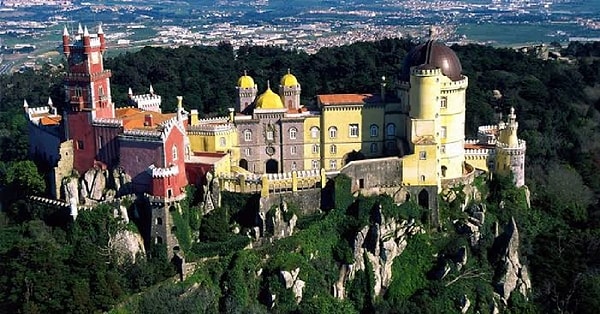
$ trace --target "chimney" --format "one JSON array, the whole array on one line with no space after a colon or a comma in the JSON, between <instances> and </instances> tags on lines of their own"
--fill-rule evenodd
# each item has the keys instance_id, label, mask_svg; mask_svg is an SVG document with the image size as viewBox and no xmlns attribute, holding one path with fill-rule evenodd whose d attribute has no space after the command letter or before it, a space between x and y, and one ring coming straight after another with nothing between
<instances>
[{"instance_id":1,"label":"chimney","mask_svg":"<svg viewBox=\"0 0 600 314\"><path fill-rule=\"evenodd\" d=\"M67 58L70 54L70 40L68 31L66 26L65 24L63 31L63 38L62 36L63 44L63 52Z\"/></svg>"},{"instance_id":2,"label":"chimney","mask_svg":"<svg viewBox=\"0 0 600 314\"><path fill-rule=\"evenodd\" d=\"M190 121L190 125L195 126L199 124L199 115L198 110L192 108L190 116L191 120Z\"/></svg>"},{"instance_id":3,"label":"chimney","mask_svg":"<svg viewBox=\"0 0 600 314\"><path fill-rule=\"evenodd\" d=\"M144 118L144 126L148 127L152 127L153 125L153 119L152 114L146 114Z\"/></svg>"},{"instance_id":4,"label":"chimney","mask_svg":"<svg viewBox=\"0 0 600 314\"><path fill-rule=\"evenodd\" d=\"M101 52L104 52L106 48L106 44L103 30L102 25L102 23L101 22L98 26L97 34L100 41L100 46Z\"/></svg>"},{"instance_id":5,"label":"chimney","mask_svg":"<svg viewBox=\"0 0 600 314\"><path fill-rule=\"evenodd\" d=\"M89 31L88 32L87 26L84 26L83 41L84 49L85 53L90 53L91 43Z\"/></svg>"}]
</instances>

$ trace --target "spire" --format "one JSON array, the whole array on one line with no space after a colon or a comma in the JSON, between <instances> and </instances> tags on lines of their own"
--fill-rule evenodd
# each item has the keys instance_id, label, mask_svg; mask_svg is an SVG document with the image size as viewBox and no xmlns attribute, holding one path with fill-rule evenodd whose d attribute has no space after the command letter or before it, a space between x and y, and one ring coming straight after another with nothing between
<instances>
[{"instance_id":1,"label":"spire","mask_svg":"<svg viewBox=\"0 0 600 314\"><path fill-rule=\"evenodd\" d=\"M23 107L26 109L29 107L28 104L27 100L25 99L24 98Z\"/></svg>"},{"instance_id":2,"label":"spire","mask_svg":"<svg viewBox=\"0 0 600 314\"><path fill-rule=\"evenodd\" d=\"M97 30L97 34L104 34L102 26L102 24L101 22L98 26Z\"/></svg>"},{"instance_id":3,"label":"spire","mask_svg":"<svg viewBox=\"0 0 600 314\"><path fill-rule=\"evenodd\" d=\"M65 24L63 31L63 36L67 36L68 38L69 34L67 28L67 27Z\"/></svg>"},{"instance_id":4,"label":"spire","mask_svg":"<svg viewBox=\"0 0 600 314\"><path fill-rule=\"evenodd\" d=\"M154 95L154 90L152 84L150 84L149 91L151 95Z\"/></svg>"},{"instance_id":5,"label":"spire","mask_svg":"<svg viewBox=\"0 0 600 314\"><path fill-rule=\"evenodd\" d=\"M131 87L129 87L128 91L128 95L131 96L133 96L133 93Z\"/></svg>"},{"instance_id":6,"label":"spire","mask_svg":"<svg viewBox=\"0 0 600 314\"><path fill-rule=\"evenodd\" d=\"M48 100L47 105L48 103L48 106L52 107L53 105L53 103L51 97L49 97Z\"/></svg>"},{"instance_id":7,"label":"spire","mask_svg":"<svg viewBox=\"0 0 600 314\"><path fill-rule=\"evenodd\" d=\"M82 33L83 35L83 30L80 22L78 26L78 30L77 34L81 35Z\"/></svg>"},{"instance_id":8,"label":"spire","mask_svg":"<svg viewBox=\"0 0 600 314\"><path fill-rule=\"evenodd\" d=\"M247 70L244 70L244 76L247 76Z\"/></svg>"},{"instance_id":9,"label":"spire","mask_svg":"<svg viewBox=\"0 0 600 314\"><path fill-rule=\"evenodd\" d=\"M84 25L84 37L88 37L90 36L89 32L86 25L85 27Z\"/></svg>"},{"instance_id":10,"label":"spire","mask_svg":"<svg viewBox=\"0 0 600 314\"><path fill-rule=\"evenodd\" d=\"M287 74L291 74L291 72L290 68L287 68Z\"/></svg>"},{"instance_id":11,"label":"spire","mask_svg":"<svg viewBox=\"0 0 600 314\"><path fill-rule=\"evenodd\" d=\"M267 90L271 89L270 88L270 80L267 80Z\"/></svg>"}]
</instances>

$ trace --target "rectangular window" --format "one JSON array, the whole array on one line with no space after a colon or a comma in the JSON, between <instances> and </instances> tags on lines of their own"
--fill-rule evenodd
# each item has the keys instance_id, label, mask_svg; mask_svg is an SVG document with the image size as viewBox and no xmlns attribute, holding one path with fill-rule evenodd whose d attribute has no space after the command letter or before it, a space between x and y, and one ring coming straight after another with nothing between
<instances>
[{"instance_id":1,"label":"rectangular window","mask_svg":"<svg viewBox=\"0 0 600 314\"><path fill-rule=\"evenodd\" d=\"M104 137L100 136L98 138L98 149L102 149L103 145L103 138Z\"/></svg>"},{"instance_id":2,"label":"rectangular window","mask_svg":"<svg viewBox=\"0 0 600 314\"><path fill-rule=\"evenodd\" d=\"M83 150L84 148L84 142L81 140L77 140L77 149L79 150Z\"/></svg>"},{"instance_id":3,"label":"rectangular window","mask_svg":"<svg viewBox=\"0 0 600 314\"><path fill-rule=\"evenodd\" d=\"M426 160L427 156L426 151L420 151L419 154L419 159L422 160Z\"/></svg>"},{"instance_id":4,"label":"rectangular window","mask_svg":"<svg viewBox=\"0 0 600 314\"><path fill-rule=\"evenodd\" d=\"M442 126L441 129L441 133L440 131L441 135L440 133L441 138L446 138L447 136L447 128L446 126Z\"/></svg>"},{"instance_id":5,"label":"rectangular window","mask_svg":"<svg viewBox=\"0 0 600 314\"><path fill-rule=\"evenodd\" d=\"M349 136L352 137L358 137L359 135L359 129L358 124L350 124L349 127Z\"/></svg>"},{"instance_id":6,"label":"rectangular window","mask_svg":"<svg viewBox=\"0 0 600 314\"><path fill-rule=\"evenodd\" d=\"M330 160L330 169L333 170L337 169L337 160Z\"/></svg>"},{"instance_id":7,"label":"rectangular window","mask_svg":"<svg viewBox=\"0 0 600 314\"><path fill-rule=\"evenodd\" d=\"M319 152L319 146L318 144L314 144L312 147L312 153L314 154L318 154Z\"/></svg>"},{"instance_id":8,"label":"rectangular window","mask_svg":"<svg viewBox=\"0 0 600 314\"><path fill-rule=\"evenodd\" d=\"M296 146L292 146L290 149L290 153L293 155L295 155L297 152Z\"/></svg>"},{"instance_id":9,"label":"rectangular window","mask_svg":"<svg viewBox=\"0 0 600 314\"><path fill-rule=\"evenodd\" d=\"M447 109L447 98L446 96L442 96L440 100L440 107L445 109L446 107Z\"/></svg>"},{"instance_id":10,"label":"rectangular window","mask_svg":"<svg viewBox=\"0 0 600 314\"><path fill-rule=\"evenodd\" d=\"M446 145L441 145L440 148L440 153L442 154L446 154Z\"/></svg>"},{"instance_id":11,"label":"rectangular window","mask_svg":"<svg viewBox=\"0 0 600 314\"><path fill-rule=\"evenodd\" d=\"M319 161L315 160L312 160L312 169L318 169L319 167Z\"/></svg>"},{"instance_id":12,"label":"rectangular window","mask_svg":"<svg viewBox=\"0 0 600 314\"><path fill-rule=\"evenodd\" d=\"M245 148L245 154L246 156L250 156L251 154L251 148Z\"/></svg>"},{"instance_id":13,"label":"rectangular window","mask_svg":"<svg viewBox=\"0 0 600 314\"><path fill-rule=\"evenodd\" d=\"M271 140L271 142L274 138L274 132L272 131L267 131L266 136L267 140Z\"/></svg>"}]
</instances>

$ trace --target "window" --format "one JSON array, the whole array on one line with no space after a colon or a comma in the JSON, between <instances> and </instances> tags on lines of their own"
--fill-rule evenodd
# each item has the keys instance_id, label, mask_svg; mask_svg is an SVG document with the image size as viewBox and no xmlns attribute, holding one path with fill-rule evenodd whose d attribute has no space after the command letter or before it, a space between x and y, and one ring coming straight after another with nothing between
<instances>
[{"instance_id":1,"label":"window","mask_svg":"<svg viewBox=\"0 0 600 314\"><path fill-rule=\"evenodd\" d=\"M330 152L331 154L335 154L337 153L337 149L336 145L331 145L330 148Z\"/></svg>"},{"instance_id":2,"label":"window","mask_svg":"<svg viewBox=\"0 0 600 314\"><path fill-rule=\"evenodd\" d=\"M162 223L162 219L161 217L157 217L156 220L156 225L162 225L163 221Z\"/></svg>"},{"instance_id":3,"label":"window","mask_svg":"<svg viewBox=\"0 0 600 314\"><path fill-rule=\"evenodd\" d=\"M421 177L421 181L425 181L425 175L421 175L420 179Z\"/></svg>"},{"instance_id":4,"label":"window","mask_svg":"<svg viewBox=\"0 0 600 314\"><path fill-rule=\"evenodd\" d=\"M84 149L84 142L82 140L78 140L77 143L77 149L82 150Z\"/></svg>"},{"instance_id":5,"label":"window","mask_svg":"<svg viewBox=\"0 0 600 314\"><path fill-rule=\"evenodd\" d=\"M103 145L103 138L104 137L100 136L98 138L98 149L102 149Z\"/></svg>"},{"instance_id":6,"label":"window","mask_svg":"<svg viewBox=\"0 0 600 314\"><path fill-rule=\"evenodd\" d=\"M377 153L378 151L378 144L376 143L371 143L370 148L370 152L373 153Z\"/></svg>"},{"instance_id":7,"label":"window","mask_svg":"<svg viewBox=\"0 0 600 314\"><path fill-rule=\"evenodd\" d=\"M159 236L158 235L155 239L155 244L162 244L163 242L162 238Z\"/></svg>"},{"instance_id":8,"label":"window","mask_svg":"<svg viewBox=\"0 0 600 314\"><path fill-rule=\"evenodd\" d=\"M440 153L442 154L446 154L446 145L441 145L440 149Z\"/></svg>"},{"instance_id":9,"label":"window","mask_svg":"<svg viewBox=\"0 0 600 314\"><path fill-rule=\"evenodd\" d=\"M273 130L269 130L266 132L266 136L267 140L271 140L270 141L274 140L274 134Z\"/></svg>"},{"instance_id":10,"label":"window","mask_svg":"<svg viewBox=\"0 0 600 314\"><path fill-rule=\"evenodd\" d=\"M80 87L76 87L75 90L75 96L77 97L81 97L82 95L82 88Z\"/></svg>"},{"instance_id":11,"label":"window","mask_svg":"<svg viewBox=\"0 0 600 314\"><path fill-rule=\"evenodd\" d=\"M377 125L374 124L370 126L370 136L373 137L377 137L379 132L379 129Z\"/></svg>"},{"instance_id":12,"label":"window","mask_svg":"<svg viewBox=\"0 0 600 314\"><path fill-rule=\"evenodd\" d=\"M446 126L442 126L441 129L441 133L440 131L441 135L440 133L441 138L446 138L447 136L447 128Z\"/></svg>"},{"instance_id":13,"label":"window","mask_svg":"<svg viewBox=\"0 0 600 314\"><path fill-rule=\"evenodd\" d=\"M396 134L396 127L394 123L388 123L386 127L386 136L390 137L394 137Z\"/></svg>"},{"instance_id":14,"label":"window","mask_svg":"<svg viewBox=\"0 0 600 314\"><path fill-rule=\"evenodd\" d=\"M448 97L444 96L442 97L441 98L440 103L440 107L445 109L446 107L447 109L447 98Z\"/></svg>"},{"instance_id":15,"label":"window","mask_svg":"<svg viewBox=\"0 0 600 314\"><path fill-rule=\"evenodd\" d=\"M104 97L104 90L102 86L99 86L98 91L99 96L102 98Z\"/></svg>"},{"instance_id":16,"label":"window","mask_svg":"<svg viewBox=\"0 0 600 314\"><path fill-rule=\"evenodd\" d=\"M175 161L179 158L178 157L177 147L175 144L172 148L172 160Z\"/></svg>"},{"instance_id":17,"label":"window","mask_svg":"<svg viewBox=\"0 0 600 314\"><path fill-rule=\"evenodd\" d=\"M292 162L291 168L292 170L296 170L297 165L296 162Z\"/></svg>"},{"instance_id":18,"label":"window","mask_svg":"<svg viewBox=\"0 0 600 314\"><path fill-rule=\"evenodd\" d=\"M329 134L330 138L336 138L337 136L337 128L334 126L333 126L329 128Z\"/></svg>"},{"instance_id":19,"label":"window","mask_svg":"<svg viewBox=\"0 0 600 314\"><path fill-rule=\"evenodd\" d=\"M319 167L319 161L315 160L312 160L312 169L318 169Z\"/></svg>"},{"instance_id":20,"label":"window","mask_svg":"<svg viewBox=\"0 0 600 314\"><path fill-rule=\"evenodd\" d=\"M318 138L319 138L319 128L314 126L310 129L311 134L311 138L315 139Z\"/></svg>"},{"instance_id":21,"label":"window","mask_svg":"<svg viewBox=\"0 0 600 314\"><path fill-rule=\"evenodd\" d=\"M245 148L245 154L246 156L250 156L251 154L251 148Z\"/></svg>"},{"instance_id":22,"label":"window","mask_svg":"<svg viewBox=\"0 0 600 314\"><path fill-rule=\"evenodd\" d=\"M419 159L422 160L426 160L427 156L426 151L420 151L419 154Z\"/></svg>"},{"instance_id":23,"label":"window","mask_svg":"<svg viewBox=\"0 0 600 314\"><path fill-rule=\"evenodd\" d=\"M296 139L297 135L297 129L292 127L292 128L289 129L289 135L290 139Z\"/></svg>"},{"instance_id":24,"label":"window","mask_svg":"<svg viewBox=\"0 0 600 314\"><path fill-rule=\"evenodd\" d=\"M290 148L290 152L293 156L294 155L297 153L297 149L296 146L291 146Z\"/></svg>"},{"instance_id":25,"label":"window","mask_svg":"<svg viewBox=\"0 0 600 314\"><path fill-rule=\"evenodd\" d=\"M252 141L252 131L248 129L244 131L244 141L249 142L247 141Z\"/></svg>"},{"instance_id":26,"label":"window","mask_svg":"<svg viewBox=\"0 0 600 314\"><path fill-rule=\"evenodd\" d=\"M219 142L221 147L222 146L226 146L226 141L225 137L220 137Z\"/></svg>"},{"instance_id":27,"label":"window","mask_svg":"<svg viewBox=\"0 0 600 314\"><path fill-rule=\"evenodd\" d=\"M349 136L352 137L358 137L359 135L359 129L358 124L350 124L349 127Z\"/></svg>"},{"instance_id":28,"label":"window","mask_svg":"<svg viewBox=\"0 0 600 314\"><path fill-rule=\"evenodd\" d=\"M319 146L318 144L314 144L312 147L312 153L314 154L318 154L319 152Z\"/></svg>"},{"instance_id":29,"label":"window","mask_svg":"<svg viewBox=\"0 0 600 314\"><path fill-rule=\"evenodd\" d=\"M337 160L330 160L330 169L333 170L337 169Z\"/></svg>"}]
</instances>

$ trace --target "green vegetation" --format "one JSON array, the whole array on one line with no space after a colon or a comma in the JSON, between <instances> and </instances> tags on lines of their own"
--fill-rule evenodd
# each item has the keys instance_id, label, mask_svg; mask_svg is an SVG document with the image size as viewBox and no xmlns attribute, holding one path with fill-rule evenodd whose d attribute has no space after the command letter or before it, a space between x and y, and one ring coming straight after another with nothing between
<instances>
[{"instance_id":1,"label":"green vegetation","mask_svg":"<svg viewBox=\"0 0 600 314\"><path fill-rule=\"evenodd\" d=\"M64 98L59 73L49 69L0 77L0 189L3 210L0 219L0 312L89 312L108 311L119 302L118 313L236 312L359 313L459 312L465 294L471 302L472 311L488 312L494 306L492 283L499 260L493 249L495 222L500 229L514 217L518 224L521 241L522 261L528 264L534 290L528 301L515 292L509 301L507 311L517 313L591 313L597 308L600 291L598 280L600 221L598 166L600 162L600 70L598 44L572 43L561 53L579 58L572 64L541 60L512 50L472 45L453 47L461 60L465 74L469 76L466 129L469 136L474 136L478 125L495 123L495 114L516 107L520 134L527 142L527 180L531 209L527 205L527 190L514 188L509 178L497 176L490 182L478 177L475 183L488 210L478 246L470 248L470 237L455 226L468 219L461 206L466 197L460 188L454 190L456 200L440 204L441 227L435 231L428 221L429 213L410 201L398 207L387 197L354 197L349 191L350 180L341 176L326 185L323 212L300 218L293 236L244 251L250 240L246 234L254 228L258 195L223 194L223 205L202 217L196 204L183 204L181 213L174 211L175 231L188 261L197 262L196 270L185 282L154 284L175 274L162 246L147 247L146 257L119 265L107 249L108 236L121 228L106 208L81 213L74 224L66 213L28 202L26 196L46 190L42 178L49 169L27 162L27 125L21 109L25 98L32 107L46 104L49 95L60 108ZM303 103L310 105L315 94L378 91L381 75L391 78L400 71L405 54L414 44L407 40L388 40L324 49L314 55L265 47L243 47L236 53L227 43L217 47L147 48L106 60L106 67L113 70L113 97L118 106L126 105L126 89L131 86L137 94L146 91L150 83L165 100L165 112L175 108L175 95L183 95L185 107L209 115L222 113L234 103L234 83L245 69L264 90L267 80L276 83L289 67L303 85ZM380 208L385 217L410 220L428 233L408 236L405 250L394 262L391 286L378 297L372 293L375 280L370 261L346 286L346 301L335 300L331 295L332 286L339 278L340 265L352 262L356 233L377 220L372 214ZM285 288L280 272L300 268L298 279L305 281L302 302L298 305L290 289ZM468 262L460 268L449 262L463 246L468 248ZM493 99L491 90L501 91L502 99ZM446 277L438 275L449 266ZM467 209L480 204L472 200ZM277 295L271 310L271 295ZM395 88L391 79L387 88ZM292 203L289 212L297 212Z\"/></svg>"}]
</instances>

